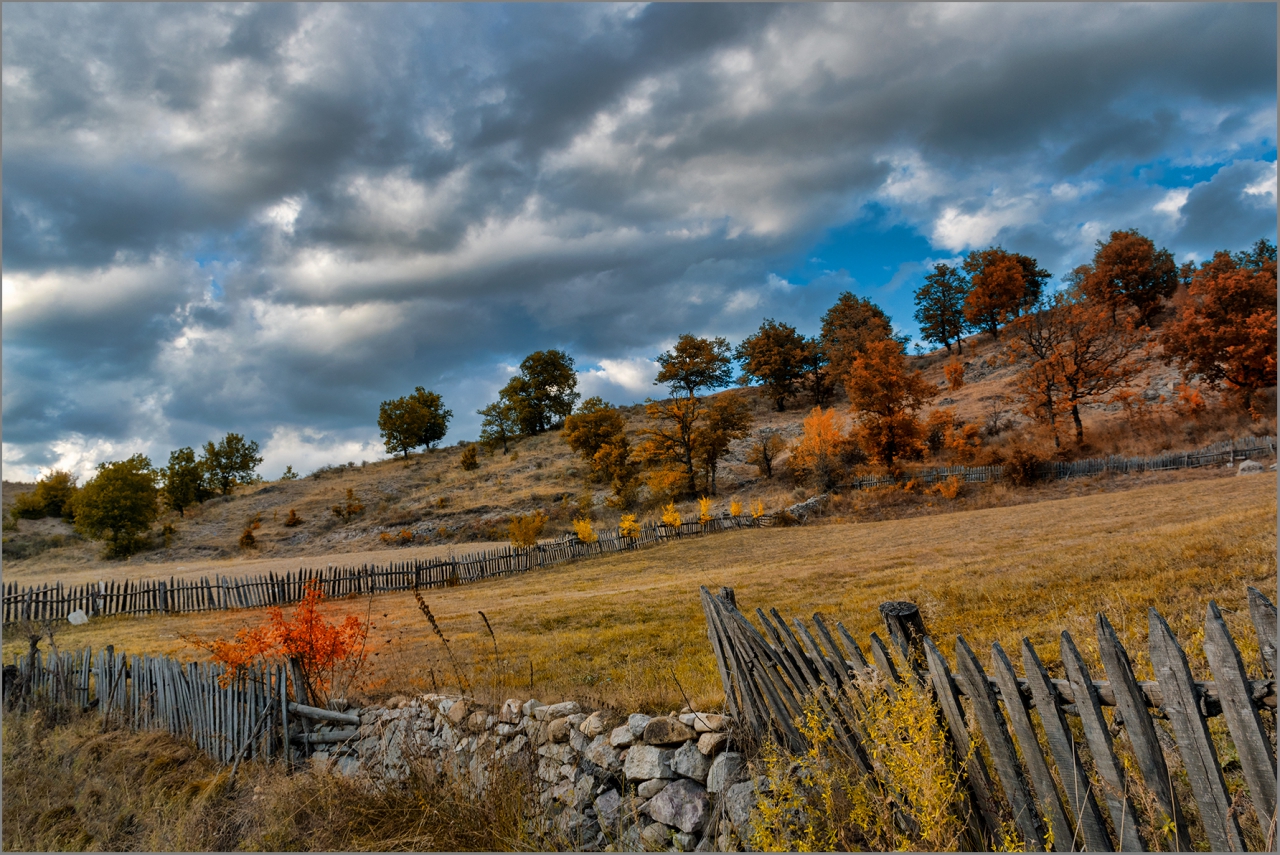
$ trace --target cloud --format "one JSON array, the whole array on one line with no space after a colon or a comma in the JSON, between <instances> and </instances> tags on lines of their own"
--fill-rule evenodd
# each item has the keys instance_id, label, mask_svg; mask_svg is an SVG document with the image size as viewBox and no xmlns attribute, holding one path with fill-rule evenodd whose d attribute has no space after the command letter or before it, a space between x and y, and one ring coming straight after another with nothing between
<instances>
[{"instance_id":1,"label":"cloud","mask_svg":"<svg viewBox=\"0 0 1280 855\"><path fill-rule=\"evenodd\" d=\"M423 385L441 392L456 413L449 439L474 437L482 407L526 353L555 346L578 359L584 387L621 402L649 395L644 365L682 332L742 339L770 316L811 333L839 290L874 295L896 319L911 316L910 295L930 265L880 245L886 227L910 231L936 256L1001 242L1059 273L1088 258L1095 240L1116 228L1138 227L1182 255L1243 246L1274 230L1276 8L1261 4L480 4L16 5L6 8L2 38L5 465L46 465L55 442L138 443L155 456L235 430L317 458L368 442L379 402ZM836 230L847 228L873 262L802 262Z\"/></svg>"}]
</instances>

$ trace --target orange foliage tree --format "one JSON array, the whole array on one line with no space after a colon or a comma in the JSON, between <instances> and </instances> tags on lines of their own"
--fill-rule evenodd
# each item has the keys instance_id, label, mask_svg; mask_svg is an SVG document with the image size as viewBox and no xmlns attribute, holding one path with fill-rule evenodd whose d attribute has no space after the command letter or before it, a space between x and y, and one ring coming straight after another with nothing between
<instances>
[{"instance_id":1,"label":"orange foliage tree","mask_svg":"<svg viewBox=\"0 0 1280 855\"><path fill-rule=\"evenodd\" d=\"M878 462L892 464L896 458L918 456L924 449L922 426L917 414L937 393L937 389L918 371L908 371L900 343L892 340L881 340L870 344L854 361L846 378L846 390L857 425L856 434L867 455Z\"/></svg>"},{"instance_id":2,"label":"orange foliage tree","mask_svg":"<svg viewBox=\"0 0 1280 855\"><path fill-rule=\"evenodd\" d=\"M971 252L966 258L962 269L971 276L970 288L963 304L964 318L972 328L988 331L993 339L998 337L999 327L1033 307L1040 299L1043 288L1050 278L1048 271L1041 269L1035 259L1022 254L1009 252L1000 247L992 247L984 250Z\"/></svg>"},{"instance_id":3,"label":"orange foliage tree","mask_svg":"<svg viewBox=\"0 0 1280 855\"><path fill-rule=\"evenodd\" d=\"M306 698L322 706L339 690L345 691L366 662L366 643L370 622L351 614L340 623L330 623L321 613L319 607L325 596L316 580L308 580L303 597L288 619L278 606L267 609L267 622L259 626L240 629L232 639L217 638L211 641L184 635L183 640L210 653L213 661L225 665L228 669L222 678L225 686L238 673L255 661L282 660L297 666L296 676L302 680Z\"/></svg>"},{"instance_id":4,"label":"orange foliage tree","mask_svg":"<svg viewBox=\"0 0 1280 855\"><path fill-rule=\"evenodd\" d=\"M822 490L830 489L834 484L839 472L839 462L843 448L848 442L844 420L833 408L825 410L815 406L803 422L803 435L791 455L791 465L796 471L813 479Z\"/></svg>"},{"instance_id":5,"label":"orange foliage tree","mask_svg":"<svg viewBox=\"0 0 1280 855\"><path fill-rule=\"evenodd\" d=\"M1108 308L1114 320L1120 308L1129 304L1137 309L1140 323L1145 324L1160 307L1161 301L1171 296L1178 284L1178 271L1172 254L1166 249L1157 249L1152 241L1134 229L1111 232L1108 242L1097 241L1093 263L1076 268L1071 277L1089 299Z\"/></svg>"},{"instance_id":6,"label":"orange foliage tree","mask_svg":"<svg viewBox=\"0 0 1280 855\"><path fill-rule=\"evenodd\" d=\"M760 381L769 397L773 399L778 412L784 411L786 398L795 394L796 387L805 375L810 358L810 346L806 339L789 324L766 319L755 334L745 339L735 351L735 356L742 362L744 379Z\"/></svg>"},{"instance_id":7,"label":"orange foliage tree","mask_svg":"<svg viewBox=\"0 0 1280 855\"><path fill-rule=\"evenodd\" d=\"M1195 271L1185 297L1178 302L1176 318L1165 326L1161 341L1167 361L1176 361L1186 378L1197 377L1211 388L1226 388L1240 395L1246 408L1252 405L1252 397L1261 389L1276 385L1277 277L1276 273L1276 247L1263 239L1249 252L1235 256L1221 251Z\"/></svg>"}]
</instances>

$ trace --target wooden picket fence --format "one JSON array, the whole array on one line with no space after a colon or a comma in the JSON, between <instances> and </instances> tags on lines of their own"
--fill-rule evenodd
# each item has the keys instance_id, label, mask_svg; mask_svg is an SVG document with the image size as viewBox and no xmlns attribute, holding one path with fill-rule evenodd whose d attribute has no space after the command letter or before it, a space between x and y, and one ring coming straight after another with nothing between
<instances>
[{"instance_id":1,"label":"wooden picket fence","mask_svg":"<svg viewBox=\"0 0 1280 855\"><path fill-rule=\"evenodd\" d=\"M300 601L308 583L314 581L328 598L379 592L444 587L518 574L587 557L631 550L663 542L722 531L772 525L772 514L758 517L722 515L705 523L686 522L677 527L650 523L641 526L637 537L629 538L603 532L593 544L571 537L525 549L507 546L455 557L412 560L381 565L335 566L319 569L303 568L291 573L232 577L219 575L190 579L102 581L64 587L61 583L22 587L13 581L4 587L3 622L59 620L80 609L88 616L169 614L285 605Z\"/></svg>"},{"instance_id":2,"label":"wooden picket fence","mask_svg":"<svg viewBox=\"0 0 1280 855\"><path fill-rule=\"evenodd\" d=\"M316 708L297 702L299 681L284 665L253 665L229 676L224 666L206 662L183 663L167 656L128 656L109 647L95 653L88 649L72 652L23 654L5 668L4 701L6 708L21 710L40 709L50 713L94 710L107 724L136 730L155 729L193 740L198 748L222 764L243 760L281 758L288 761L305 756L313 742L336 741L334 733L311 734L307 721L359 725L358 714ZM354 738L354 730L337 731L337 738Z\"/></svg>"},{"instance_id":3,"label":"wooden picket fence","mask_svg":"<svg viewBox=\"0 0 1280 855\"><path fill-rule=\"evenodd\" d=\"M963 844L973 850L991 849L1002 842L1002 821L1011 818L1029 849L1043 851L1051 829L1055 851L1146 851L1150 848L1192 850L1191 828L1214 851L1244 851L1246 839L1240 828L1241 800L1231 798L1208 722L1223 717L1267 851L1274 851L1277 784L1274 736L1277 619L1275 606L1255 588L1247 589L1251 617L1269 680L1251 680L1215 602L1207 605L1203 646L1214 680L1196 681L1176 637L1156 610L1149 610L1149 654L1156 681L1136 681L1130 657L1105 616L1096 616L1096 634L1107 681L1094 681L1070 634L1062 632L1059 645L1067 679L1051 679L1033 646L1024 638L1020 650L1024 676L1019 678L1001 645L992 644L990 677L963 637L957 637L954 669L927 634L917 608L910 602L881 605L890 643L870 635L870 660L840 622L829 628L819 613L812 616L813 630L798 618L786 623L776 610L755 609L759 630L739 611L731 588L714 595L702 587L702 604L729 711L748 732L802 753L808 747L796 724L806 702L817 702L834 728L835 744L860 775L878 775L877 756L859 724L858 711L877 680L891 688L908 682L935 701L956 762L965 770L968 831ZM1150 793L1165 828L1153 835L1136 810L1137 792ZM1174 752L1186 774L1197 813L1181 805L1170 772ZM1122 731L1132 766L1119 760L1114 739ZM1265 710L1272 723L1270 737L1259 713Z\"/></svg>"},{"instance_id":4,"label":"wooden picket fence","mask_svg":"<svg viewBox=\"0 0 1280 855\"><path fill-rule=\"evenodd\" d=\"M1276 456L1276 437L1249 437L1220 442L1191 452L1170 452L1148 457L1123 457L1117 455L1066 462L1053 461L1040 464L1037 475L1042 481L1096 475L1104 472L1129 473L1167 471L1231 463L1241 460ZM998 481L1004 477L1005 467L1001 465L939 467L900 476L867 476L853 479L838 489L868 489L900 483L907 478L924 485L932 485L954 477L966 482L979 483Z\"/></svg>"}]
</instances>

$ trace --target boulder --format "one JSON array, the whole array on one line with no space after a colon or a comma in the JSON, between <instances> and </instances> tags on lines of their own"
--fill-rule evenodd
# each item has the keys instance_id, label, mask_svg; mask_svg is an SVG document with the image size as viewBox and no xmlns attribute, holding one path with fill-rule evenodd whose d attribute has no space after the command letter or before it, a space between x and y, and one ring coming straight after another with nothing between
<instances>
[{"instance_id":1,"label":"boulder","mask_svg":"<svg viewBox=\"0 0 1280 855\"><path fill-rule=\"evenodd\" d=\"M603 711L597 711L588 716L578 727L584 735L593 738L605 732L607 724L607 714Z\"/></svg>"},{"instance_id":2,"label":"boulder","mask_svg":"<svg viewBox=\"0 0 1280 855\"><path fill-rule=\"evenodd\" d=\"M678 852L688 852L693 851L698 842L698 838L694 835L682 832L673 835L673 843Z\"/></svg>"},{"instance_id":3,"label":"boulder","mask_svg":"<svg viewBox=\"0 0 1280 855\"><path fill-rule=\"evenodd\" d=\"M478 710L469 715L466 721L466 728L473 732L480 732L485 730L490 716L483 710Z\"/></svg>"},{"instance_id":4,"label":"boulder","mask_svg":"<svg viewBox=\"0 0 1280 855\"><path fill-rule=\"evenodd\" d=\"M582 733L580 729L576 727L571 727L569 734L569 743L574 750L580 753L585 752L591 743L590 739ZM571 718L566 720L571 721Z\"/></svg>"},{"instance_id":5,"label":"boulder","mask_svg":"<svg viewBox=\"0 0 1280 855\"><path fill-rule=\"evenodd\" d=\"M638 745L629 748L623 771L629 781L638 781L656 778L670 778L675 776L670 765L674 751L647 745Z\"/></svg>"},{"instance_id":6,"label":"boulder","mask_svg":"<svg viewBox=\"0 0 1280 855\"><path fill-rule=\"evenodd\" d=\"M680 722L678 719L669 717L659 717L650 720L643 730L643 741L652 745L670 745L682 743L697 737L693 728Z\"/></svg>"},{"instance_id":7,"label":"boulder","mask_svg":"<svg viewBox=\"0 0 1280 855\"><path fill-rule=\"evenodd\" d=\"M663 790L671 781L671 779L654 778L650 780L641 782L638 786L636 792L643 799L650 799Z\"/></svg>"},{"instance_id":8,"label":"boulder","mask_svg":"<svg viewBox=\"0 0 1280 855\"><path fill-rule=\"evenodd\" d=\"M467 717L471 711L471 705L466 699L459 699L454 701L450 704L446 714L447 719L454 725L460 725Z\"/></svg>"},{"instance_id":9,"label":"boulder","mask_svg":"<svg viewBox=\"0 0 1280 855\"><path fill-rule=\"evenodd\" d=\"M708 792L717 793L722 792L732 785L747 778L747 769L744 756L740 752L724 751L717 756L710 767L706 784Z\"/></svg>"},{"instance_id":10,"label":"boulder","mask_svg":"<svg viewBox=\"0 0 1280 855\"><path fill-rule=\"evenodd\" d=\"M650 817L657 821L674 827L685 833L696 834L705 827L711 812L711 804L706 789L696 782L682 778L667 786L647 803L646 810Z\"/></svg>"},{"instance_id":11,"label":"boulder","mask_svg":"<svg viewBox=\"0 0 1280 855\"><path fill-rule=\"evenodd\" d=\"M628 718L628 725L634 737L641 738L647 725L651 719L646 715L637 713L631 714Z\"/></svg>"},{"instance_id":12,"label":"boulder","mask_svg":"<svg viewBox=\"0 0 1280 855\"><path fill-rule=\"evenodd\" d=\"M522 714L520 701L513 698L505 701L502 706L499 713L499 721L505 724L513 725L519 722Z\"/></svg>"},{"instance_id":13,"label":"boulder","mask_svg":"<svg viewBox=\"0 0 1280 855\"><path fill-rule=\"evenodd\" d=\"M675 751L672 762L672 769L677 775L695 780L705 784L712 763L712 759L698 750L697 745L693 742L688 742Z\"/></svg>"},{"instance_id":14,"label":"boulder","mask_svg":"<svg viewBox=\"0 0 1280 855\"><path fill-rule=\"evenodd\" d=\"M723 797L724 809L734 829L740 838L747 839L751 833L748 826L751 812L756 803L756 787L754 782L746 781L731 785Z\"/></svg>"},{"instance_id":15,"label":"boulder","mask_svg":"<svg viewBox=\"0 0 1280 855\"><path fill-rule=\"evenodd\" d=\"M575 701L567 701L548 706L544 718L549 720L561 717L570 716L581 713L580 705Z\"/></svg>"},{"instance_id":16,"label":"boulder","mask_svg":"<svg viewBox=\"0 0 1280 855\"><path fill-rule=\"evenodd\" d=\"M609 744L616 748L623 748L631 746L636 738L628 725L622 725L612 730L609 737Z\"/></svg>"},{"instance_id":17,"label":"boulder","mask_svg":"<svg viewBox=\"0 0 1280 855\"><path fill-rule=\"evenodd\" d=\"M713 757L723 749L728 744L728 734L722 732L718 733L705 733L700 736L696 744L699 751L705 755Z\"/></svg>"},{"instance_id":18,"label":"boulder","mask_svg":"<svg viewBox=\"0 0 1280 855\"><path fill-rule=\"evenodd\" d=\"M1237 471L1237 476L1259 474L1265 471L1262 464L1253 460L1245 460L1239 464Z\"/></svg>"},{"instance_id":19,"label":"boulder","mask_svg":"<svg viewBox=\"0 0 1280 855\"><path fill-rule=\"evenodd\" d=\"M618 790L610 789L595 798L594 804L600 825L604 828L616 828L622 803Z\"/></svg>"},{"instance_id":20,"label":"boulder","mask_svg":"<svg viewBox=\"0 0 1280 855\"><path fill-rule=\"evenodd\" d=\"M563 743L568 741L571 725L567 717L561 717L550 721L547 727L547 736L549 740L554 743Z\"/></svg>"}]
</instances>

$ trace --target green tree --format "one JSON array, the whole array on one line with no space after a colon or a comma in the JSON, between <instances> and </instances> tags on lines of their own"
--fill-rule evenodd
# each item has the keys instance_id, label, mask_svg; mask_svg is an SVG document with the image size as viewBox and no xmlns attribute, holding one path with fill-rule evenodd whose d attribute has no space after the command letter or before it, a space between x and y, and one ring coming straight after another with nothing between
<instances>
[{"instance_id":1,"label":"green tree","mask_svg":"<svg viewBox=\"0 0 1280 855\"><path fill-rule=\"evenodd\" d=\"M858 297L846 291L839 295L835 304L824 313L820 335L830 366L831 373L837 382L842 382L854 360L871 342L893 338L890 318L880 307L870 300Z\"/></svg>"},{"instance_id":2,"label":"green tree","mask_svg":"<svg viewBox=\"0 0 1280 855\"><path fill-rule=\"evenodd\" d=\"M429 448L446 436L448 423L452 416L451 410L444 408L441 396L418 386L411 395L381 403L378 420L378 426L388 453L402 453L407 460L410 449L422 446Z\"/></svg>"},{"instance_id":3,"label":"green tree","mask_svg":"<svg viewBox=\"0 0 1280 855\"><path fill-rule=\"evenodd\" d=\"M560 350L549 350L532 353L521 362L521 374L511 379L501 394L514 405L522 434L535 435L551 429L570 415L580 395L576 392L577 378L572 357Z\"/></svg>"},{"instance_id":4,"label":"green tree","mask_svg":"<svg viewBox=\"0 0 1280 855\"><path fill-rule=\"evenodd\" d=\"M96 475L83 486L73 501L76 530L90 539L107 541L104 557L123 558L139 550L143 543L142 537L159 514L157 474L148 458L139 453L126 460L105 462L98 465Z\"/></svg>"},{"instance_id":5,"label":"green tree","mask_svg":"<svg viewBox=\"0 0 1280 855\"><path fill-rule=\"evenodd\" d=\"M35 519L64 516L69 518L72 513L71 501L76 493L76 476L67 471L53 470L38 481L35 489L17 496L10 512L13 519Z\"/></svg>"},{"instance_id":6,"label":"green tree","mask_svg":"<svg viewBox=\"0 0 1280 855\"><path fill-rule=\"evenodd\" d=\"M476 412L484 417L481 426L480 440L490 452L501 443L504 455L508 453L508 441L519 434L520 428L515 407L511 401L501 396L499 400Z\"/></svg>"},{"instance_id":7,"label":"green tree","mask_svg":"<svg viewBox=\"0 0 1280 855\"><path fill-rule=\"evenodd\" d=\"M163 488L162 498L166 506L179 512L180 516L185 516L185 509L206 499L210 493L205 478L205 467L197 460L194 450L188 446L171 452L168 466L160 471Z\"/></svg>"},{"instance_id":8,"label":"green tree","mask_svg":"<svg viewBox=\"0 0 1280 855\"><path fill-rule=\"evenodd\" d=\"M228 433L219 443L207 442L203 448L203 455L200 462L208 479L219 491L222 495L229 495L237 484L252 483L255 477L255 470L262 462L262 458L259 454L259 444L255 441L246 441L244 437L235 433Z\"/></svg>"},{"instance_id":9,"label":"green tree","mask_svg":"<svg viewBox=\"0 0 1280 855\"><path fill-rule=\"evenodd\" d=\"M745 438L750 432L753 420L750 403L735 392L726 392L710 400L702 426L697 429L694 435L694 443L698 460L703 469L707 492L714 495L716 491L716 478L718 466L734 440Z\"/></svg>"},{"instance_id":10,"label":"green tree","mask_svg":"<svg viewBox=\"0 0 1280 855\"><path fill-rule=\"evenodd\" d=\"M969 289L968 281L962 272L945 264L936 264L933 272L925 277L925 282L915 293L916 310L913 317L920 326L921 337L927 341L943 344L950 354L953 340L962 353L962 338L968 326L963 310Z\"/></svg>"},{"instance_id":11,"label":"green tree","mask_svg":"<svg viewBox=\"0 0 1280 855\"><path fill-rule=\"evenodd\" d=\"M672 349L656 357L661 369L654 381L654 385L668 385L673 396L683 391L688 398L695 398L699 390L729 387L732 381L732 360L730 344L723 336L713 339L699 338L689 334L682 334Z\"/></svg>"},{"instance_id":12,"label":"green tree","mask_svg":"<svg viewBox=\"0 0 1280 855\"><path fill-rule=\"evenodd\" d=\"M796 384L804 377L808 352L806 340L791 325L766 319L755 335L748 337L738 346L735 355L742 364L745 378L758 381L763 385L767 393L775 402L777 411L784 412L786 398L794 395Z\"/></svg>"}]
</instances>

